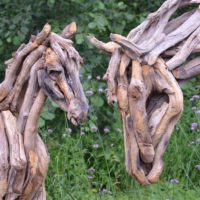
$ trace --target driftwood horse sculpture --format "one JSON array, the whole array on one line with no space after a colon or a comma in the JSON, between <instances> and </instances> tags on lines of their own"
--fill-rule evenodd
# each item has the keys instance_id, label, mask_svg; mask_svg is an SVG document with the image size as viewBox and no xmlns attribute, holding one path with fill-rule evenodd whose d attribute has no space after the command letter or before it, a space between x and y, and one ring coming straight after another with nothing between
<instances>
[{"instance_id":1,"label":"driftwood horse sculpture","mask_svg":"<svg viewBox=\"0 0 200 200\"><path fill-rule=\"evenodd\" d=\"M76 24L71 22L63 31L60 35L53 33L49 24L46 24L41 32L36 36L31 36L30 41L26 44L22 44L13 55L11 59L5 62L7 66L6 70L5 79L0 85L0 164L0 199L12 200L17 199L30 200L35 199L42 200L46 199L44 183L48 168L49 156L44 144L38 133L37 128L39 118L47 97L59 105L61 109L67 112L68 119L75 125L85 120L88 112L88 106L79 77L80 64L82 60L77 51L73 48L71 38L76 30Z\"/></svg>"},{"instance_id":2,"label":"driftwood horse sculpture","mask_svg":"<svg viewBox=\"0 0 200 200\"><path fill-rule=\"evenodd\" d=\"M121 115L123 125L125 154L125 162L128 173L136 178L141 184L146 185L158 181L164 167L163 156L174 127L181 115L183 108L183 97L182 92L179 86L179 82L192 78L200 74L200 58L197 53L200 52L200 7L195 8L173 19L172 15L180 8L193 4L199 4L200 0L166 0L163 4L156 12L150 14L144 22L129 32L127 37L116 34L110 34L111 41L105 44L92 36L88 37L89 41L98 48L112 54L107 71L104 77L108 84L108 91L107 95L108 103L117 101Z\"/></svg>"}]
</instances>

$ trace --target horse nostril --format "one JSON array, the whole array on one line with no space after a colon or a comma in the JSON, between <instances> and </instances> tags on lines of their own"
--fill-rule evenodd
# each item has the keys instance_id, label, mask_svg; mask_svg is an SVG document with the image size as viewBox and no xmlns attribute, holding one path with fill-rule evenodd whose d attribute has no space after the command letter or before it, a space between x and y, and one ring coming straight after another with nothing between
<instances>
[{"instance_id":1,"label":"horse nostril","mask_svg":"<svg viewBox=\"0 0 200 200\"><path fill-rule=\"evenodd\" d=\"M82 122L86 121L88 112L88 105L87 105L79 100L77 99L73 99L70 103L68 111L68 117L71 121L73 117L73 121L75 119L78 123L82 123Z\"/></svg>"},{"instance_id":2,"label":"horse nostril","mask_svg":"<svg viewBox=\"0 0 200 200\"><path fill-rule=\"evenodd\" d=\"M79 122L81 123L86 121L87 119L87 112L82 112L79 117Z\"/></svg>"}]
</instances>

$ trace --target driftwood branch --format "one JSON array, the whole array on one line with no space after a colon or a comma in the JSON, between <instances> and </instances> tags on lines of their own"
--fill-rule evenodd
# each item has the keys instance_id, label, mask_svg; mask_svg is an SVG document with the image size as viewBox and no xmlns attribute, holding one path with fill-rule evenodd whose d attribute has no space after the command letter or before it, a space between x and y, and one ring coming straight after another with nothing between
<instances>
[{"instance_id":1,"label":"driftwood branch","mask_svg":"<svg viewBox=\"0 0 200 200\"><path fill-rule=\"evenodd\" d=\"M3 198L7 192L8 182L8 173L9 169L8 154L8 143L5 131L4 122L2 118L2 115L0 115L0 150L1 154L0 165L0 199L4 199Z\"/></svg>"},{"instance_id":2,"label":"driftwood branch","mask_svg":"<svg viewBox=\"0 0 200 200\"><path fill-rule=\"evenodd\" d=\"M200 58L198 57L181 66L172 71L173 75L178 79L189 79L197 76L200 75Z\"/></svg>"}]
</instances>

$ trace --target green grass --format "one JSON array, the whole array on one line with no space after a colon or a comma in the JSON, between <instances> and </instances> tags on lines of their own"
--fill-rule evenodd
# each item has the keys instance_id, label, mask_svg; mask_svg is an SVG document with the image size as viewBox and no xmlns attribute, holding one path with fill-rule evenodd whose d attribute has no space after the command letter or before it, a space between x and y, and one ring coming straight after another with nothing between
<instances>
[{"instance_id":1,"label":"green grass","mask_svg":"<svg viewBox=\"0 0 200 200\"><path fill-rule=\"evenodd\" d=\"M74 130L72 134L66 132L65 128L69 126L61 120L50 126L55 127L53 132L50 136L44 129L42 134L49 150L51 159L46 185L48 200L109 200L191 200L200 200L200 171L194 167L200 163L200 143L192 143L198 138L200 138L200 130L192 131L190 127L192 122L200 122L199 116L191 109L193 106L200 107L200 101L190 101L190 97L199 92L198 80L189 82L183 89L185 94L185 105L184 112L180 121L177 125L175 129L165 154L165 168L159 182L150 186L145 187L138 184L134 179L127 175L124 164L124 158L123 137L122 133L118 133L112 126L113 122L116 121L116 117L110 120L110 132L106 134L101 130L94 133L89 130L90 122ZM180 183L174 184L170 183L170 179L177 179ZM59 113L58 115L65 120L65 115ZM79 132L84 130L85 135L81 136ZM93 147L94 144L98 144L98 148ZM93 115L90 120L94 117Z\"/></svg>"}]
</instances>

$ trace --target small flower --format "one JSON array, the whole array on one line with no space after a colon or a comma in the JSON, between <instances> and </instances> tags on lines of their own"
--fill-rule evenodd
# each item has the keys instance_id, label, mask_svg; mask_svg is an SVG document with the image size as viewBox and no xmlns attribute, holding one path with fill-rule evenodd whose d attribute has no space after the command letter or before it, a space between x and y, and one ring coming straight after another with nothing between
<instances>
[{"instance_id":1,"label":"small flower","mask_svg":"<svg viewBox=\"0 0 200 200\"><path fill-rule=\"evenodd\" d=\"M194 95L192 96L193 100L197 100L200 99L200 95Z\"/></svg>"},{"instance_id":2,"label":"small flower","mask_svg":"<svg viewBox=\"0 0 200 200\"><path fill-rule=\"evenodd\" d=\"M88 169L88 173L93 174L96 170L92 167Z\"/></svg>"},{"instance_id":3,"label":"small flower","mask_svg":"<svg viewBox=\"0 0 200 200\"><path fill-rule=\"evenodd\" d=\"M92 126L94 127L91 127L91 132L93 133L97 132L98 128L96 126Z\"/></svg>"},{"instance_id":4,"label":"small flower","mask_svg":"<svg viewBox=\"0 0 200 200\"><path fill-rule=\"evenodd\" d=\"M102 88L98 88L98 93L100 94L104 93L104 90Z\"/></svg>"},{"instance_id":5,"label":"small flower","mask_svg":"<svg viewBox=\"0 0 200 200\"><path fill-rule=\"evenodd\" d=\"M200 114L200 110L197 110L195 113L199 115Z\"/></svg>"},{"instance_id":6,"label":"small flower","mask_svg":"<svg viewBox=\"0 0 200 200\"><path fill-rule=\"evenodd\" d=\"M196 122L193 122L191 125L191 130L196 130L198 125Z\"/></svg>"},{"instance_id":7,"label":"small flower","mask_svg":"<svg viewBox=\"0 0 200 200\"><path fill-rule=\"evenodd\" d=\"M92 176L87 176L88 180L91 180L95 178Z\"/></svg>"},{"instance_id":8,"label":"small flower","mask_svg":"<svg viewBox=\"0 0 200 200\"><path fill-rule=\"evenodd\" d=\"M190 101L192 101L200 99L200 95L193 95L190 99Z\"/></svg>"},{"instance_id":9,"label":"small flower","mask_svg":"<svg viewBox=\"0 0 200 200\"><path fill-rule=\"evenodd\" d=\"M172 185L179 184L179 181L178 180L174 178L175 179L171 179L170 182Z\"/></svg>"},{"instance_id":10,"label":"small flower","mask_svg":"<svg viewBox=\"0 0 200 200\"><path fill-rule=\"evenodd\" d=\"M87 76L87 79L90 80L92 79L92 75L91 74Z\"/></svg>"},{"instance_id":11,"label":"small flower","mask_svg":"<svg viewBox=\"0 0 200 200\"><path fill-rule=\"evenodd\" d=\"M198 107L194 106L193 105L192 110L196 110L197 108Z\"/></svg>"},{"instance_id":12,"label":"small flower","mask_svg":"<svg viewBox=\"0 0 200 200\"><path fill-rule=\"evenodd\" d=\"M68 136L64 133L64 134L61 135L64 137Z\"/></svg>"},{"instance_id":13,"label":"small flower","mask_svg":"<svg viewBox=\"0 0 200 200\"><path fill-rule=\"evenodd\" d=\"M104 188L99 192L109 194L110 194L111 196L112 192Z\"/></svg>"},{"instance_id":14,"label":"small flower","mask_svg":"<svg viewBox=\"0 0 200 200\"><path fill-rule=\"evenodd\" d=\"M194 167L198 170L200 170L200 164L199 164Z\"/></svg>"},{"instance_id":15,"label":"small flower","mask_svg":"<svg viewBox=\"0 0 200 200\"><path fill-rule=\"evenodd\" d=\"M93 144L92 146L94 149L98 149L99 148L99 144Z\"/></svg>"},{"instance_id":16,"label":"small flower","mask_svg":"<svg viewBox=\"0 0 200 200\"><path fill-rule=\"evenodd\" d=\"M106 127L104 129L104 133L109 133L110 131L110 129Z\"/></svg>"},{"instance_id":17,"label":"small flower","mask_svg":"<svg viewBox=\"0 0 200 200\"><path fill-rule=\"evenodd\" d=\"M47 131L49 135L53 133L53 130L50 128L48 128Z\"/></svg>"},{"instance_id":18,"label":"small flower","mask_svg":"<svg viewBox=\"0 0 200 200\"><path fill-rule=\"evenodd\" d=\"M191 97L190 100L191 101L195 100Z\"/></svg>"},{"instance_id":19,"label":"small flower","mask_svg":"<svg viewBox=\"0 0 200 200\"><path fill-rule=\"evenodd\" d=\"M88 90L87 92L86 90L86 96L91 97L89 96L93 96L94 92L92 90Z\"/></svg>"},{"instance_id":20,"label":"small flower","mask_svg":"<svg viewBox=\"0 0 200 200\"><path fill-rule=\"evenodd\" d=\"M190 144L191 145L195 145L197 143L195 141L191 141Z\"/></svg>"},{"instance_id":21,"label":"small flower","mask_svg":"<svg viewBox=\"0 0 200 200\"><path fill-rule=\"evenodd\" d=\"M195 142L196 144L200 144L200 138L197 138Z\"/></svg>"},{"instance_id":22,"label":"small flower","mask_svg":"<svg viewBox=\"0 0 200 200\"><path fill-rule=\"evenodd\" d=\"M115 130L119 133L122 133L122 130L119 128L118 128Z\"/></svg>"},{"instance_id":23,"label":"small flower","mask_svg":"<svg viewBox=\"0 0 200 200\"><path fill-rule=\"evenodd\" d=\"M72 133L72 129L70 128L66 128L65 131L70 134Z\"/></svg>"},{"instance_id":24,"label":"small flower","mask_svg":"<svg viewBox=\"0 0 200 200\"><path fill-rule=\"evenodd\" d=\"M101 77L100 76L96 76L97 81L98 80L101 80Z\"/></svg>"},{"instance_id":25,"label":"small flower","mask_svg":"<svg viewBox=\"0 0 200 200\"><path fill-rule=\"evenodd\" d=\"M86 132L82 131L80 132L80 136L82 136L86 134L84 133Z\"/></svg>"}]
</instances>

